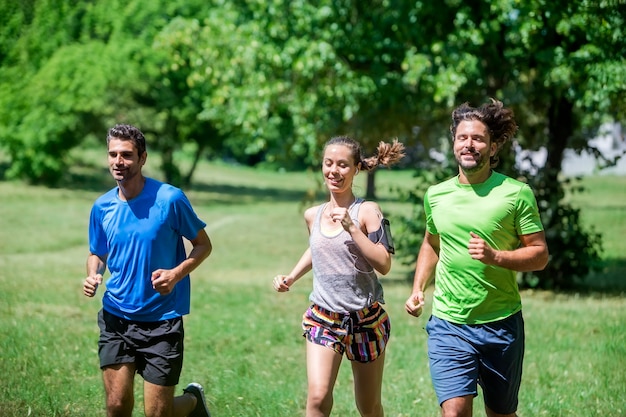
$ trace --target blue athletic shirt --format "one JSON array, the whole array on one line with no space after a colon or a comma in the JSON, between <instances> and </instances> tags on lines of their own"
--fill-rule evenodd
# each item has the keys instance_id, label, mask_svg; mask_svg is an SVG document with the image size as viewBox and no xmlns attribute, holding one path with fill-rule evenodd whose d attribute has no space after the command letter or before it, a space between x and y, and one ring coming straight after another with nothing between
<instances>
[{"instance_id":1,"label":"blue athletic shirt","mask_svg":"<svg viewBox=\"0 0 626 417\"><path fill-rule=\"evenodd\" d=\"M130 201L120 200L117 186L96 200L90 214L89 237L90 253L100 256L108 255L107 264L110 274L103 297L103 308L110 313L129 320L147 322L166 320L188 314L190 309L190 280L188 275L177 283L170 294L161 295L152 287L151 278L152 272L158 269L172 269L187 258L182 236L189 240L196 238L199 230L207 226L194 212L188 199L180 189L147 177L143 191Z\"/></svg>"}]
</instances>

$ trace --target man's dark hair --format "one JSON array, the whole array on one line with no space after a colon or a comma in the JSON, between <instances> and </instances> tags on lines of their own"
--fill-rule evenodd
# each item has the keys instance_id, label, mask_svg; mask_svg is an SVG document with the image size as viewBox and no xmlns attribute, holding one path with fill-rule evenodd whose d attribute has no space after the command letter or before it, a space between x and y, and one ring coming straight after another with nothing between
<instances>
[{"instance_id":1,"label":"man's dark hair","mask_svg":"<svg viewBox=\"0 0 626 417\"><path fill-rule=\"evenodd\" d=\"M133 142L138 151L138 155L141 156L146 150L146 143L145 138L142 132L137 128L131 125L125 124L118 124L113 127L109 129L107 136L107 146L112 138L124 140L129 140Z\"/></svg>"},{"instance_id":2,"label":"man's dark hair","mask_svg":"<svg viewBox=\"0 0 626 417\"><path fill-rule=\"evenodd\" d=\"M450 131L454 140L458 126L462 121L477 120L485 124L488 130L490 141L496 143L498 149L490 159L490 164L492 168L496 167L499 161L498 153L506 142L511 139L517 131L518 127L514 119L514 114L512 110L504 107L501 101L491 98L489 103L484 104L478 107L472 107L466 102L455 109L452 113L452 123L450 127Z\"/></svg>"}]
</instances>

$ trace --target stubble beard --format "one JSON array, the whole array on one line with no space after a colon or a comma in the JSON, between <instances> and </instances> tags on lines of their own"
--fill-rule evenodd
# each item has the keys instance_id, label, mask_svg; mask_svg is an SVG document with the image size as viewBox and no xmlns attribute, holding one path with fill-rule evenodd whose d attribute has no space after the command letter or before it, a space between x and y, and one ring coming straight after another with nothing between
<instances>
[{"instance_id":1,"label":"stubble beard","mask_svg":"<svg viewBox=\"0 0 626 417\"><path fill-rule=\"evenodd\" d=\"M481 154L479 154L477 159L474 159L474 161L470 162L463 160L463 155L458 155L456 158L458 166L466 173L472 174L480 171L484 168L487 163L487 159Z\"/></svg>"}]
</instances>

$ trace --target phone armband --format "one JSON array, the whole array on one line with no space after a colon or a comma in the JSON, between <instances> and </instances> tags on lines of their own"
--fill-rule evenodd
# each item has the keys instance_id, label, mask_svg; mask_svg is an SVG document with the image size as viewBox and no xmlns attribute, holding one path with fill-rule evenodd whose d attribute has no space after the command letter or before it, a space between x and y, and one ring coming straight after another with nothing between
<instances>
[{"instance_id":1,"label":"phone armband","mask_svg":"<svg viewBox=\"0 0 626 417\"><path fill-rule=\"evenodd\" d=\"M381 218L381 225L379 229L375 231L368 234L368 238L375 243L381 243L387 250L390 254L395 254L395 248L393 243L393 239L391 234L390 225L389 221L385 218Z\"/></svg>"}]
</instances>

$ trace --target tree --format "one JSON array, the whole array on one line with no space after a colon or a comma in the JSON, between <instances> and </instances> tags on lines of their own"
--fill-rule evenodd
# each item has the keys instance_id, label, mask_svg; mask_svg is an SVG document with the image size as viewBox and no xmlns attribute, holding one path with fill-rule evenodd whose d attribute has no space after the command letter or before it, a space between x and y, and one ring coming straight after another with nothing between
<instances>
[{"instance_id":1,"label":"tree","mask_svg":"<svg viewBox=\"0 0 626 417\"><path fill-rule=\"evenodd\" d=\"M197 145L196 161L216 131L210 126L194 117L200 110L200 93L184 87L184 72L168 72L176 63L169 63L155 40L159 31L166 27L173 16L184 13L194 14L206 6L204 1L157 2L144 0L125 2L106 0L91 3L39 0L21 8L13 7L10 28L0 40L1 54L6 57L1 67L0 130L1 144L11 157L11 167L6 174L10 177L24 177L32 182L53 185L59 182L69 161L68 151L90 135L104 136L105 128L117 122L129 122L140 126L149 136L156 149L162 152L165 178L178 185L188 180L191 174L184 178L172 160L174 151L191 141Z\"/></svg>"},{"instance_id":2,"label":"tree","mask_svg":"<svg viewBox=\"0 0 626 417\"><path fill-rule=\"evenodd\" d=\"M469 3L453 0L440 2L388 0L365 2L353 0L230 0L157 0L101 0L88 2L33 0L18 4L0 3L7 24L0 29L0 142L12 161L8 174L50 184L61 179L69 149L114 122L131 122L140 126L162 156L162 168L168 182L189 184L197 160L213 151L251 165L259 163L293 169L317 165L321 144L332 134L351 134L365 143L366 151L372 151L379 140L396 136L419 151L412 163L427 168L426 149L448 147L450 109L464 101L479 103L490 97L498 97L515 110L521 129L516 143L526 149L547 148L548 160L537 174L516 172L512 157L504 158L502 168L506 173L525 175L538 194L553 255L551 266L534 286L569 286L598 256L600 240L580 226L577 210L564 204L559 174L565 148L584 149L603 121L622 121L626 104L624 72L626 49L622 34L626 4L612 1L481 0ZM184 173L176 157L183 149L194 154L190 169ZM588 247L582 264L574 264L571 257ZM368 196L374 195L374 175L368 180Z\"/></svg>"},{"instance_id":3,"label":"tree","mask_svg":"<svg viewBox=\"0 0 626 417\"><path fill-rule=\"evenodd\" d=\"M472 7L456 4L448 10L454 17L449 32L444 35L441 62L462 50L469 65L460 65L457 69L467 81L459 88L458 101L482 101L489 96L501 98L515 109L520 126L519 144L532 150L544 145L548 152L546 164L534 175L522 172L535 188L553 258L545 271L524 277L524 284L549 288L566 288L574 286L598 261L601 248L600 236L580 226L579 211L563 201L564 191L559 176L564 152L567 147L578 149L589 145L587 141L607 119L620 120L620 114L611 109L624 109L626 85L615 69L625 67L626 44L620 34L624 21L624 5L604 3L530 1L521 3L504 0L480 4ZM437 63L437 58L426 55L424 60ZM518 174L512 171L513 165L509 162L509 173Z\"/></svg>"},{"instance_id":4,"label":"tree","mask_svg":"<svg viewBox=\"0 0 626 417\"><path fill-rule=\"evenodd\" d=\"M521 10L530 17L519 30L521 34L513 54L518 61L522 57L519 49L523 46L527 55L532 57L524 87L534 94L528 94L527 106L531 107L533 113L542 112L547 116L538 120L523 113L529 143L545 146L547 150L547 159L540 176L531 180L541 192L538 198L543 210L548 242L553 252L558 251L558 256L554 256L548 269L535 274L543 287L572 287L594 267L598 260L601 249L601 237L592 231L587 231L580 226L579 211L563 201L563 182L559 180L565 148L583 149L589 147L587 138L595 136L603 122L623 118L623 113L618 113L626 101L626 83L615 69L626 66L626 43L620 33L624 24L626 7L622 4L586 2L566 3L561 5L530 3L531 10ZM547 142L538 136L547 135ZM541 31L536 29L537 25L543 27Z\"/></svg>"},{"instance_id":5,"label":"tree","mask_svg":"<svg viewBox=\"0 0 626 417\"><path fill-rule=\"evenodd\" d=\"M18 8L12 1L4 4L14 5L8 12L9 27L1 36L3 64L0 70L0 138L12 161L7 174L11 176L26 176L35 181L50 184L56 183L60 178L65 166L64 157L68 149L79 144L83 137L72 134L77 131L88 132L85 127L94 123L90 111L103 105L104 94L102 81L104 75L97 65L96 55L104 50L97 42L88 42L82 45L75 44L65 49L61 46L81 38L76 23L85 12L84 4L73 7L69 5L43 1L23 2ZM82 88L88 79L90 90ZM46 9L49 13L40 13L41 8Z\"/></svg>"}]
</instances>

